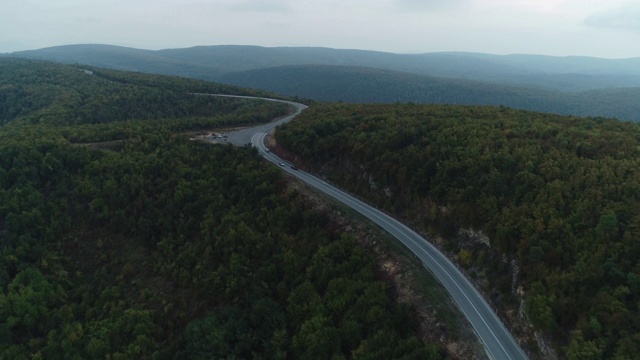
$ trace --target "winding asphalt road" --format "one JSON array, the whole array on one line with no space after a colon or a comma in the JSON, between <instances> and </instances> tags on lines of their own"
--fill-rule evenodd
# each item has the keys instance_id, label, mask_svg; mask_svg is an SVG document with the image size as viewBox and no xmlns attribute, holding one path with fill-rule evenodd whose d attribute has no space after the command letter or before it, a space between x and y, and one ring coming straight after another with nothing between
<instances>
[{"instance_id":1,"label":"winding asphalt road","mask_svg":"<svg viewBox=\"0 0 640 360\"><path fill-rule=\"evenodd\" d=\"M277 119L268 123L227 133L227 142L239 146L250 144L254 135L260 133L268 133L279 125L290 121L308 107L307 106L296 102L267 98L234 95L214 94L195 94L193 95L223 97L247 99L258 99L268 101L287 103L295 109L294 113L288 115ZM263 145L262 152L266 149Z\"/></svg>"},{"instance_id":2,"label":"winding asphalt road","mask_svg":"<svg viewBox=\"0 0 640 360\"><path fill-rule=\"evenodd\" d=\"M283 170L338 200L365 216L395 237L414 253L445 287L468 320L483 343L489 357L496 360L507 359L527 359L526 355L482 296L450 260L430 243L415 232L395 219L309 174L303 171L292 169L290 165L282 166ZM229 134L229 142L243 146L249 142L261 152L265 159L275 164L287 163L276 155L268 151L264 142L266 135L278 125L291 120L308 106L301 104L287 101L283 101L295 107L295 113L267 124L243 130ZM282 101L274 99L260 98L271 101Z\"/></svg>"}]
</instances>

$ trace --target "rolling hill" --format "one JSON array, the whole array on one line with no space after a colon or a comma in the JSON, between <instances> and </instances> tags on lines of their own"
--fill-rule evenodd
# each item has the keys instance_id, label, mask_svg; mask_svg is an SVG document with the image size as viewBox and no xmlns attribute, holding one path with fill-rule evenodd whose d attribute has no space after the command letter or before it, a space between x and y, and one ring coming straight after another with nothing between
<instances>
[{"instance_id":1,"label":"rolling hill","mask_svg":"<svg viewBox=\"0 0 640 360\"><path fill-rule=\"evenodd\" d=\"M310 66L288 66L260 69L222 75L220 81L241 86L271 91L290 96L298 96L326 101L338 101L362 103L382 103L407 102L422 103L508 106L514 108L567 115L612 117L627 120L640 121L640 88L602 89L571 93L511 85L505 85L465 80L430 77L401 72L360 67L308 65Z\"/></svg>"},{"instance_id":2,"label":"rolling hill","mask_svg":"<svg viewBox=\"0 0 640 360\"><path fill-rule=\"evenodd\" d=\"M73 66L30 60L1 58L0 63L0 242L0 359L243 359L263 357L270 359L358 358L414 358L438 360L448 358L442 346L421 341L412 309L397 302L390 282L380 277L373 254L358 244L353 232L345 233L289 186L280 169L266 163L254 148L207 144L191 140L178 132L243 125L271 120L288 112L288 106L270 101L198 96L191 92L229 90L250 95L252 91L190 79Z\"/></svg>"},{"instance_id":3,"label":"rolling hill","mask_svg":"<svg viewBox=\"0 0 640 360\"><path fill-rule=\"evenodd\" d=\"M255 46L222 45L218 46L202 46L180 49L169 49L153 51L106 45L68 45L35 50L15 52L12 56L42 59L68 63L80 63L125 70L166 73L214 80L220 74L271 67L294 65L326 65L359 66L406 72L423 75L554 88L560 90L585 90L601 88L640 86L640 58L614 60L584 57L559 57L532 55L496 55L458 52L415 54L397 54L373 51L304 47L278 47L270 48ZM556 77L571 78L571 82L560 80Z\"/></svg>"},{"instance_id":4,"label":"rolling hill","mask_svg":"<svg viewBox=\"0 0 640 360\"><path fill-rule=\"evenodd\" d=\"M525 325L528 321L554 344L560 359L636 359L640 353L640 241L640 124L610 120L579 118L494 107L404 104L335 104L317 104L301 114L300 118L279 128L275 135L278 142L305 168L411 224L416 231L427 234L464 269L511 324ZM540 356L543 360L557 357Z\"/></svg>"},{"instance_id":5,"label":"rolling hill","mask_svg":"<svg viewBox=\"0 0 640 360\"><path fill-rule=\"evenodd\" d=\"M174 75L224 82L229 84L254 87L294 96L300 96L327 101L380 102L407 102L485 105L503 105L515 108L580 116L613 117L623 120L640 121L640 58L614 60L584 57L557 57L533 55L497 55L470 53L397 54L373 51L320 48L286 47L269 48L254 46L201 46L183 49L145 50L106 45L68 45L37 50L17 52L10 56L49 60L66 63L78 63L115 69Z\"/></svg>"}]
</instances>

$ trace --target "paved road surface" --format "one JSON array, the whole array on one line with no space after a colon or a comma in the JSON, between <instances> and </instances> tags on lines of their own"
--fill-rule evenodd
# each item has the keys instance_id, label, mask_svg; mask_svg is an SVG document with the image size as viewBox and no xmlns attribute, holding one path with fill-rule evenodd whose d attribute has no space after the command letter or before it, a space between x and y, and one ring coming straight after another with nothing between
<instances>
[{"instance_id":1,"label":"paved road surface","mask_svg":"<svg viewBox=\"0 0 640 360\"><path fill-rule=\"evenodd\" d=\"M228 132L226 141L229 143L240 146L251 143L252 136L257 133L267 133L273 129L278 125L288 122L308 107L307 106L299 103L288 101L266 98L260 98L244 96L213 94L198 94L196 95L209 96L230 97L234 98L257 99L286 103L295 108L295 112L293 114L280 118L268 123L236 131Z\"/></svg>"},{"instance_id":2,"label":"paved road surface","mask_svg":"<svg viewBox=\"0 0 640 360\"><path fill-rule=\"evenodd\" d=\"M437 278L447 290L471 324L484 345L488 356L493 359L527 359L526 355L481 295L458 269L436 248L415 232L396 220L376 209L371 207L317 178L301 170L293 170L290 164L282 167L285 171L340 201L362 214L387 231L409 248ZM258 149L267 160L275 164L287 163L266 149L264 140L267 133L280 124L289 121L306 108L305 105L292 102L286 102L296 107L294 114L265 125L239 131L235 134L229 133L229 141L236 144L243 145L249 142Z\"/></svg>"}]
</instances>

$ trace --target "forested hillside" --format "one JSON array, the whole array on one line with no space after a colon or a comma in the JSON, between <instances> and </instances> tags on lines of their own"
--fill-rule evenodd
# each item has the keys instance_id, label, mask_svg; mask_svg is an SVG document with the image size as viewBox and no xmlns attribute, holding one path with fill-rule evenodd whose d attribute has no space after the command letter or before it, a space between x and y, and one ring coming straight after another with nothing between
<instances>
[{"instance_id":1,"label":"forested hillside","mask_svg":"<svg viewBox=\"0 0 640 360\"><path fill-rule=\"evenodd\" d=\"M166 119L188 117L203 123L219 114L227 114L237 109L238 116L245 116L247 112L242 108L247 102L239 102L232 99L221 99L194 96L193 93L222 93L244 95L264 95L264 92L258 92L231 86L173 77L163 77L143 74L125 73L97 68L64 66L52 63L9 58L0 60L0 124L16 121L32 124L42 123L52 125L79 125L105 123L130 119L143 120ZM226 106L215 106L221 104L228 102ZM274 114L265 114L265 119L271 119L267 116ZM274 108L282 105L273 104Z\"/></svg>"},{"instance_id":2,"label":"forested hillside","mask_svg":"<svg viewBox=\"0 0 640 360\"><path fill-rule=\"evenodd\" d=\"M204 97L188 93L223 91L218 85L173 78L91 69L92 73L73 67L36 62L0 59L0 100L3 108L0 140L0 359L188 359L251 358L440 359L440 349L418 341L412 309L393 303L390 284L380 280L370 254L357 245L351 235L338 233L325 217L310 209L295 191L289 191L280 171L262 160L256 151L250 147L214 146L188 140L176 131L245 124L281 114L288 109L270 102ZM117 139L108 150L95 150L72 142Z\"/></svg>"},{"instance_id":3,"label":"forested hillside","mask_svg":"<svg viewBox=\"0 0 640 360\"><path fill-rule=\"evenodd\" d=\"M476 105L501 105L522 109L578 116L607 117L630 121L640 121L640 59L603 59L583 57L558 57L527 55L498 55L467 53L398 54L370 51L322 48L301 48L291 47L267 48L255 46L204 46L182 49L169 49L154 51L104 45L69 45L10 54L16 56L146 72L185 76L272 91L291 96L299 96L324 101L379 103L407 102Z\"/></svg>"},{"instance_id":4,"label":"forested hillside","mask_svg":"<svg viewBox=\"0 0 640 360\"><path fill-rule=\"evenodd\" d=\"M290 96L297 96L324 101L338 101L364 103L378 103L411 102L418 103L509 106L519 109L530 110L568 115L618 118L622 120L640 121L640 88L626 88L602 90L593 90L586 92L564 92L510 85L423 76L408 73L360 67L320 66L290 66L260 69L222 75L219 80L227 83L275 92Z\"/></svg>"},{"instance_id":5,"label":"forested hillside","mask_svg":"<svg viewBox=\"0 0 640 360\"><path fill-rule=\"evenodd\" d=\"M640 125L610 120L577 118L490 107L405 105L359 105L335 104L312 107L292 123L280 127L276 134L279 145L296 154L298 164L321 174L337 184L405 219L419 230L428 232L435 238L442 237L442 247L457 258L458 262L483 288L496 306L517 310L522 299L524 312L535 327L553 340L562 357L570 359L636 359L640 353L640 218ZM469 236L481 230L487 237Z\"/></svg>"},{"instance_id":6,"label":"forested hillside","mask_svg":"<svg viewBox=\"0 0 640 360\"><path fill-rule=\"evenodd\" d=\"M162 56L154 51L116 46L92 44L84 45L69 45L38 50L34 52L29 51L13 53L19 57L23 58L52 61L68 64L83 64L123 71L137 71L147 73L194 77L210 80L210 78L195 75L207 73L214 75L219 73L214 66L199 66L191 64L185 64Z\"/></svg>"},{"instance_id":7,"label":"forested hillside","mask_svg":"<svg viewBox=\"0 0 640 360\"><path fill-rule=\"evenodd\" d=\"M258 89L271 89L282 94L294 94L323 101L334 102L338 101L364 103L423 102L438 103L504 105L539 107L549 108L553 111L561 111L563 104L557 93L468 81L419 76L414 74L362 67L318 66L291 66L261 69L225 75L220 80L229 83L235 83Z\"/></svg>"},{"instance_id":8,"label":"forested hillside","mask_svg":"<svg viewBox=\"0 0 640 360\"><path fill-rule=\"evenodd\" d=\"M165 49L155 51L99 44L78 44L53 47L12 53L11 56L48 60L66 63L77 63L117 69L186 76L216 81L220 75L228 73L283 66L302 65L324 65L368 67L430 76L553 89L565 91L573 91L640 86L640 58L622 59L605 59L585 57L559 57L535 55L497 55L477 53L451 52L416 54L398 54L374 51L312 47L267 47L234 45L198 46L189 48Z\"/></svg>"}]
</instances>

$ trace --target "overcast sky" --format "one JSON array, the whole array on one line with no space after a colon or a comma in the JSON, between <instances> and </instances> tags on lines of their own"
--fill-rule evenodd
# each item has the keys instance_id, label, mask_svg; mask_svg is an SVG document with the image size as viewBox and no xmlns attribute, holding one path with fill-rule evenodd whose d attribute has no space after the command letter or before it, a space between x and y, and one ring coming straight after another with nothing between
<instances>
[{"instance_id":1,"label":"overcast sky","mask_svg":"<svg viewBox=\"0 0 640 360\"><path fill-rule=\"evenodd\" d=\"M375 50L402 53L417 53L441 51L464 51L500 54L520 53L554 55L581 55L611 58L640 57L640 1L636 0L100 0L0 0L0 53L68 44L91 43L109 44L148 49L179 48L199 45L244 44L267 46L316 46Z\"/></svg>"}]
</instances>

